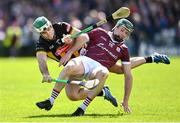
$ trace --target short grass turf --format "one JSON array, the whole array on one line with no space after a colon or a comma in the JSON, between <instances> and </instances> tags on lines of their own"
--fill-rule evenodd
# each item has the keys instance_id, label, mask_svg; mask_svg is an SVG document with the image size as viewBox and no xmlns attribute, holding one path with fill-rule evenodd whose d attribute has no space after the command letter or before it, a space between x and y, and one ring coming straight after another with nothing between
<instances>
[{"instance_id":1,"label":"short grass turf","mask_svg":"<svg viewBox=\"0 0 180 123\"><path fill-rule=\"evenodd\" d=\"M157 64L146 64L137 68L132 71L134 80L133 87L129 104L133 112L129 115L122 115L119 111L120 108L115 108L108 102L101 97L97 97L91 104L88 108L84 117L71 117L70 114L75 111L78 106L83 102L81 101L77 101L71 102L66 96L65 91L62 91L60 95L56 100L54 107L49 111L42 110L38 109L35 105L36 102L46 99L50 96L54 83L49 84L47 83L41 83L41 75L39 71L37 62L35 58L0 58L0 122L132 122L130 121L139 122L139 121L146 122L173 122L180 121L180 58L176 57L177 58L171 58L171 65ZM116 96L120 103L122 99L123 95L123 88L124 84L123 79L123 75L110 74L109 78L107 79L106 84L110 87L112 94ZM57 63L49 59L48 63L50 72L53 77L57 77L59 73L62 69L62 67L59 68Z\"/></svg>"}]
</instances>

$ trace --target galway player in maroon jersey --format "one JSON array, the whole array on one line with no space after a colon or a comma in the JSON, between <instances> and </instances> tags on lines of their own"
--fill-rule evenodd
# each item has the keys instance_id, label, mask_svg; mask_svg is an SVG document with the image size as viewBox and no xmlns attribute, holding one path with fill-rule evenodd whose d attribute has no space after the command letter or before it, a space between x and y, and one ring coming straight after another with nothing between
<instances>
[{"instance_id":1,"label":"galway player in maroon jersey","mask_svg":"<svg viewBox=\"0 0 180 123\"><path fill-rule=\"evenodd\" d=\"M108 32L100 28L94 30L88 33L86 37L89 42L86 55L75 58L68 62L68 63L63 70L61 74L61 78L63 74L64 79L69 79L69 77L75 75L77 78L78 74L80 76L84 75L83 76L89 79L97 79L101 82L100 83L96 88L91 91L91 93L88 93L86 98L82 104L72 115L75 116L79 116L83 115L86 109L90 103L99 93L103 87L106 80L109 74L109 69L113 66L115 65L118 60L121 60L122 64L123 72L124 72L125 90L124 96L122 104L125 112L130 112L130 109L128 105L128 101L129 99L132 86L133 76L132 78L131 69L130 57L129 52L127 47L124 43L124 40L128 38L133 30L133 24L129 21L126 19L120 19L117 23L112 32Z\"/></svg>"},{"instance_id":2,"label":"galway player in maroon jersey","mask_svg":"<svg viewBox=\"0 0 180 123\"><path fill-rule=\"evenodd\" d=\"M73 116L79 116L84 115L84 113L86 109L91 102L99 93L103 87L106 80L109 74L109 70L111 70L113 66L117 63L118 60L121 60L123 72L124 72L125 89L124 96L122 103L125 112L130 113L131 111L128 105L128 103L131 91L133 78L131 72L131 65L129 52L127 47L124 43L125 39L127 39L130 35L130 34L133 30L133 24L129 21L126 19L120 19L117 23L115 27L113 28L112 32L108 32L100 28L94 30L88 33L86 37L89 42L87 48L87 52L85 56L83 56L77 57L69 61L67 65L65 67L60 75L60 78L64 77L64 79L67 79L75 77L78 78L82 77L86 79L97 79L101 82L100 83L97 87L88 93L86 93L81 90L83 92L80 94L86 97L84 101L72 115ZM166 56L165 61L169 64L169 60ZM150 56L148 59L150 60Z\"/></svg>"}]
</instances>

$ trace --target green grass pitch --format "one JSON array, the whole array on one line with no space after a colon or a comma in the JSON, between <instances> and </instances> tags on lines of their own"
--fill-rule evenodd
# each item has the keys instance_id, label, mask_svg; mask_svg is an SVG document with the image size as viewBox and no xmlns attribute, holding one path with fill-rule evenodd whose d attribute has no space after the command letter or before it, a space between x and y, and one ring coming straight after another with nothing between
<instances>
[{"instance_id":1,"label":"green grass pitch","mask_svg":"<svg viewBox=\"0 0 180 123\"><path fill-rule=\"evenodd\" d=\"M0 122L128 122L132 121L137 122L141 121L144 122L170 122L180 121L180 58L171 58L171 65L157 64L146 64L137 68L132 71L134 80L132 92L129 104L133 112L129 115L122 115L118 112L119 108L114 108L111 104L100 97L96 98L87 109L85 116L81 117L71 117L70 114L75 111L77 107L83 102L81 101L72 102L68 99L65 94L64 90L56 100L54 107L49 111L42 110L38 109L35 105L36 102L41 101L49 97L54 83L49 84L47 83L41 83L41 75L39 71L37 62L35 58L0 58ZM110 88L112 93L116 96L120 104L123 94L123 75L111 74L108 79L106 83ZM62 68L62 67L59 68L57 63L49 59L48 65L52 76L57 77Z\"/></svg>"}]
</instances>

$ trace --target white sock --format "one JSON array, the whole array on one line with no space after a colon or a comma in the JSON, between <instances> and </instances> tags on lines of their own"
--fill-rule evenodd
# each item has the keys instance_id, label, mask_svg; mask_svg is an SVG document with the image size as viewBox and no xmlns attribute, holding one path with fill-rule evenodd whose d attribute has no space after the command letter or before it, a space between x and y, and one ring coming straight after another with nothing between
<instances>
[{"instance_id":1,"label":"white sock","mask_svg":"<svg viewBox=\"0 0 180 123\"><path fill-rule=\"evenodd\" d=\"M49 99L51 103L52 106L55 100L59 94L61 92L56 91L58 90L53 89L51 95L51 97Z\"/></svg>"},{"instance_id":2,"label":"white sock","mask_svg":"<svg viewBox=\"0 0 180 123\"><path fill-rule=\"evenodd\" d=\"M84 100L84 101L82 105L81 104L80 108L85 111L89 104L90 104L92 100L88 97Z\"/></svg>"},{"instance_id":3,"label":"white sock","mask_svg":"<svg viewBox=\"0 0 180 123\"><path fill-rule=\"evenodd\" d=\"M54 103L54 98L50 97L49 100L51 103L52 106Z\"/></svg>"},{"instance_id":4,"label":"white sock","mask_svg":"<svg viewBox=\"0 0 180 123\"><path fill-rule=\"evenodd\" d=\"M105 91L106 90L102 89L103 95L104 98L105 96Z\"/></svg>"}]
</instances>

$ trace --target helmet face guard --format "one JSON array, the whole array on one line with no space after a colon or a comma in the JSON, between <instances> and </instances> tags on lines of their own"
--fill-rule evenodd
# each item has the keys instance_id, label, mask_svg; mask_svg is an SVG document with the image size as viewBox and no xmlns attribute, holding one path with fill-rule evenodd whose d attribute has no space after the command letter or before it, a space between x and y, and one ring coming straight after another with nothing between
<instances>
[{"instance_id":1,"label":"helmet face guard","mask_svg":"<svg viewBox=\"0 0 180 123\"><path fill-rule=\"evenodd\" d=\"M40 33L47 29L48 27L52 26L51 22L49 20L43 16L36 18L33 24L34 29L38 32Z\"/></svg>"},{"instance_id":2,"label":"helmet face guard","mask_svg":"<svg viewBox=\"0 0 180 123\"><path fill-rule=\"evenodd\" d=\"M127 29L130 33L133 32L134 29L132 28L134 28L133 25L129 20L125 19L120 19L116 24L114 28L113 29L116 27L122 26Z\"/></svg>"},{"instance_id":3,"label":"helmet face guard","mask_svg":"<svg viewBox=\"0 0 180 123\"><path fill-rule=\"evenodd\" d=\"M116 24L112 30L113 31L114 31L116 27L117 28L122 27L126 29L128 32L127 37L124 39L120 39L120 37L116 34L113 32L113 36L113 37L116 41L121 42L125 40L126 39L128 39L131 33L132 31L133 33L134 28L133 30L133 25L129 20L122 18L124 19L120 19Z\"/></svg>"}]
</instances>

